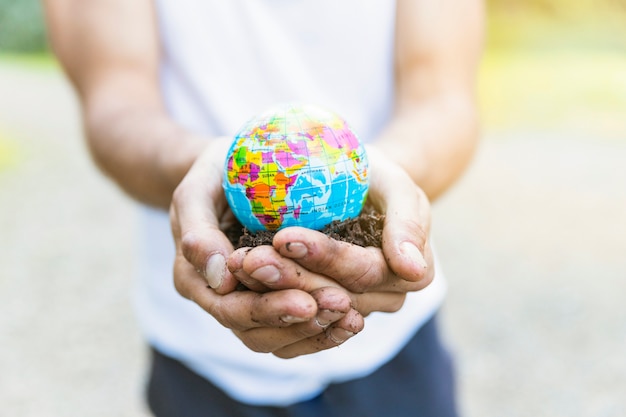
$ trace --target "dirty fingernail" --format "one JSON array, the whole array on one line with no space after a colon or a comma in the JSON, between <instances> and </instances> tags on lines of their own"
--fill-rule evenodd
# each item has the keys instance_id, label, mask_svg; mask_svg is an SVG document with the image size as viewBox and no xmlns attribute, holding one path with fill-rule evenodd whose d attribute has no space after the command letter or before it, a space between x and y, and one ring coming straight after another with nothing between
<instances>
[{"instance_id":1,"label":"dirty fingernail","mask_svg":"<svg viewBox=\"0 0 626 417\"><path fill-rule=\"evenodd\" d=\"M400 250L402 254L411 260L416 263L421 267L425 269L427 268L427 264L422 254L417 247L413 244L409 242L403 242L400 246Z\"/></svg>"},{"instance_id":2,"label":"dirty fingernail","mask_svg":"<svg viewBox=\"0 0 626 417\"><path fill-rule=\"evenodd\" d=\"M333 341L334 343L339 344L343 343L348 339L353 336L354 336L354 333L340 328L333 328L327 331L327 337Z\"/></svg>"},{"instance_id":3,"label":"dirty fingernail","mask_svg":"<svg viewBox=\"0 0 626 417\"><path fill-rule=\"evenodd\" d=\"M326 310L321 310L315 318L316 324L321 327L324 328L336 321L342 318L346 314L338 311L329 310L325 309Z\"/></svg>"},{"instance_id":4,"label":"dirty fingernail","mask_svg":"<svg viewBox=\"0 0 626 417\"><path fill-rule=\"evenodd\" d=\"M285 315L280 318L281 320L282 321L286 323L299 323L304 322L308 320L307 318L303 318L290 315Z\"/></svg>"},{"instance_id":5,"label":"dirty fingernail","mask_svg":"<svg viewBox=\"0 0 626 417\"><path fill-rule=\"evenodd\" d=\"M274 283L280 279L280 272L275 266L271 265L267 265L257 269L250 274L251 277L264 283Z\"/></svg>"},{"instance_id":6,"label":"dirty fingernail","mask_svg":"<svg viewBox=\"0 0 626 417\"><path fill-rule=\"evenodd\" d=\"M300 242L287 242L285 246L285 248L290 257L299 258L304 257L307 253L308 251L306 245Z\"/></svg>"},{"instance_id":7,"label":"dirty fingernail","mask_svg":"<svg viewBox=\"0 0 626 417\"><path fill-rule=\"evenodd\" d=\"M216 253L210 257L207 263L205 271L204 276L208 284L211 288L216 289L220 287L223 281L224 277L226 273L226 262L224 257L221 253Z\"/></svg>"}]
</instances>

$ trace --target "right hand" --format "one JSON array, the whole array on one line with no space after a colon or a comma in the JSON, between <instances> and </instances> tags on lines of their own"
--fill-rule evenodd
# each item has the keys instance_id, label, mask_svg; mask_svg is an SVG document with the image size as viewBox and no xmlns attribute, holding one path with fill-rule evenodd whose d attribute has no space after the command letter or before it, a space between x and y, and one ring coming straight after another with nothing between
<instances>
[{"instance_id":1,"label":"right hand","mask_svg":"<svg viewBox=\"0 0 626 417\"><path fill-rule=\"evenodd\" d=\"M252 350L262 352L271 352L280 357L293 357L335 347L363 328L363 317L352 308L349 294L338 286L319 287L307 292L300 289L290 288L262 293L251 291L236 291L238 281L226 267L227 260L233 252L233 246L223 232L234 220L225 198L222 186L223 162L230 143L229 139L218 139L211 142L198 158L174 192L170 209L170 219L176 250L174 269L174 281L177 291L184 297L196 303L224 326L230 329Z\"/></svg>"}]
</instances>

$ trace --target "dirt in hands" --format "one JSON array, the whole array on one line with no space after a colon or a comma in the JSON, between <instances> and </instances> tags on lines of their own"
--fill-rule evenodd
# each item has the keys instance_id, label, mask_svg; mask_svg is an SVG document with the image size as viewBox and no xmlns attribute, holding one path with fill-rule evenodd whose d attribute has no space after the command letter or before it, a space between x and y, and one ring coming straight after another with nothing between
<instances>
[{"instance_id":1,"label":"dirt in hands","mask_svg":"<svg viewBox=\"0 0 626 417\"><path fill-rule=\"evenodd\" d=\"M335 221L324 228L321 232L334 239L365 247L371 246L381 248L382 246L382 233L384 221L384 216L369 206L366 206L359 216L342 221ZM235 248L248 247L254 247L262 245L271 245L274 236L277 232L269 231L260 231L252 234L248 229L237 223L229 228L226 232L226 234Z\"/></svg>"}]
</instances>

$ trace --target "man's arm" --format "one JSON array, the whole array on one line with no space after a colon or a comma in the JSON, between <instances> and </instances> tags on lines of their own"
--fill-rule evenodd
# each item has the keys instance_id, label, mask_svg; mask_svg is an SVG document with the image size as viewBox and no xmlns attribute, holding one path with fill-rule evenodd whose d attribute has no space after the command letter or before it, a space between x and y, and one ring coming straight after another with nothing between
<instances>
[{"instance_id":1,"label":"man's arm","mask_svg":"<svg viewBox=\"0 0 626 417\"><path fill-rule=\"evenodd\" d=\"M174 272L175 285L180 293L198 304L226 327L233 330L247 346L256 351L273 351L300 341L299 348L286 351L283 356L295 356L333 347L363 328L362 317L351 308L349 296L340 288L312 289L310 293L296 289L260 294L249 291L233 291L237 282L226 269L226 259L234 249L220 229L222 220L227 214L227 204L221 188L221 172L229 141L222 139L207 140L196 136L176 124L165 111L158 83L158 42L152 0L45 0L49 32L54 50L79 94L89 146L97 164L135 199L163 208L169 207L172 199L179 203L171 206L172 227L176 249ZM207 288L207 279L209 283L221 281L220 294ZM192 220L185 222L178 221L179 217ZM318 337L325 331L328 337Z\"/></svg>"},{"instance_id":2,"label":"man's arm","mask_svg":"<svg viewBox=\"0 0 626 417\"><path fill-rule=\"evenodd\" d=\"M441 195L463 172L472 156L478 140L478 114L475 97L476 75L483 45L484 16L483 0L401 0L397 2L396 52L396 102L392 121L376 142L376 146L388 157L399 164L426 193L431 201Z\"/></svg>"},{"instance_id":3,"label":"man's arm","mask_svg":"<svg viewBox=\"0 0 626 417\"><path fill-rule=\"evenodd\" d=\"M92 156L100 168L134 198L152 205L167 208L174 190L206 143L173 123L166 114L159 91L158 72L159 49L153 2L149 0L118 0L96 1L68 0L45 0L46 14L52 47L77 90L82 104L84 126Z\"/></svg>"}]
</instances>

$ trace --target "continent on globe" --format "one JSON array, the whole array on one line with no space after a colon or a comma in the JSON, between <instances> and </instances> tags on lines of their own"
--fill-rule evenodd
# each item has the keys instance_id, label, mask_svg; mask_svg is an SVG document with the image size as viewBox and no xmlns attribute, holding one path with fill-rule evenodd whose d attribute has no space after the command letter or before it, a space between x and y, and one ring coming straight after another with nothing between
<instances>
[{"instance_id":1,"label":"continent on globe","mask_svg":"<svg viewBox=\"0 0 626 417\"><path fill-rule=\"evenodd\" d=\"M264 230L275 231L288 226L300 226L318 230L336 220L342 221L359 215L366 199L369 185L367 156L364 147L343 118L328 110L310 104L283 104L275 107L248 121L235 136L226 158L224 172L223 186L229 206L239 221L252 232Z\"/></svg>"}]
</instances>

